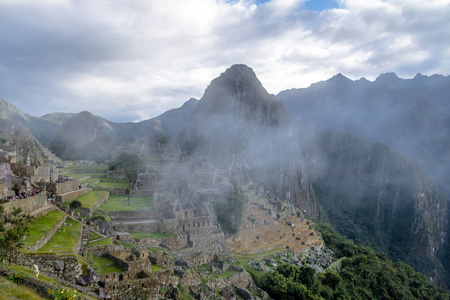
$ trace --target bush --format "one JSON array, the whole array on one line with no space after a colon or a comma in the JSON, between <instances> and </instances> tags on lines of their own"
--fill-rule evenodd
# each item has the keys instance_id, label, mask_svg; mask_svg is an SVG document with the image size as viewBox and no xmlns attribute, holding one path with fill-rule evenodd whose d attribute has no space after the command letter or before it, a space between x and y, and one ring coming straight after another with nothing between
<instances>
[{"instance_id":1,"label":"bush","mask_svg":"<svg viewBox=\"0 0 450 300\"><path fill-rule=\"evenodd\" d=\"M73 200L70 204L69 206L71 210L73 210L78 209L82 207L82 203L81 202L77 200Z\"/></svg>"},{"instance_id":2,"label":"bush","mask_svg":"<svg viewBox=\"0 0 450 300\"><path fill-rule=\"evenodd\" d=\"M14 274L9 276L8 275L8 279L12 282L19 284L22 284L24 282L24 278L23 274L17 273Z\"/></svg>"},{"instance_id":3,"label":"bush","mask_svg":"<svg viewBox=\"0 0 450 300\"><path fill-rule=\"evenodd\" d=\"M71 289L61 288L60 289L56 289L52 291L48 290L48 293L51 298L51 299L60 300L70 300L81 299L76 290L75 289Z\"/></svg>"}]
</instances>

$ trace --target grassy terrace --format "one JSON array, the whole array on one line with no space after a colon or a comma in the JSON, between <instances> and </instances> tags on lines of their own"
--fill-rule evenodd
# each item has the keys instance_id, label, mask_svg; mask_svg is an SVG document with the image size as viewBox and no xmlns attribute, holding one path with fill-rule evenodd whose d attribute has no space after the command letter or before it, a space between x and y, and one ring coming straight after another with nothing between
<instances>
[{"instance_id":1,"label":"grassy terrace","mask_svg":"<svg viewBox=\"0 0 450 300\"><path fill-rule=\"evenodd\" d=\"M66 168L69 170L72 170L77 172L78 173L87 172L85 173L92 172L105 172L110 168L106 165L100 165L86 166L74 165L70 165Z\"/></svg>"},{"instance_id":2,"label":"grassy terrace","mask_svg":"<svg viewBox=\"0 0 450 300\"><path fill-rule=\"evenodd\" d=\"M108 194L108 191L105 191L97 190L88 193L76 198L75 200L81 201L82 207L87 208L91 208L106 195Z\"/></svg>"},{"instance_id":3,"label":"grassy terrace","mask_svg":"<svg viewBox=\"0 0 450 300\"><path fill-rule=\"evenodd\" d=\"M16 273L20 273L26 276L30 277L35 278L33 269L29 267L16 265L12 264L14 265L11 265L10 270ZM50 284L54 286L57 284L63 287L67 287L66 285L56 280L41 273L38 279L43 282ZM96 299L81 293L80 292L80 296L83 298L84 297L88 299ZM15 296L19 299L46 299L44 298L35 298L21 297ZM3 291L1 284L0 286L0 291ZM20 289L24 289L24 287L20 285ZM15 299L13 298L5 298L9 300ZM2 277L0 276L0 278L4 278ZM2 299L0 296L0 300ZM70 289L72 289L71 286Z\"/></svg>"},{"instance_id":4,"label":"grassy terrace","mask_svg":"<svg viewBox=\"0 0 450 300\"><path fill-rule=\"evenodd\" d=\"M24 299L31 300L43 300L46 298L43 298L37 294L32 290L27 288L22 285L17 284L10 281L7 278L0 276L0 300Z\"/></svg>"},{"instance_id":5,"label":"grassy terrace","mask_svg":"<svg viewBox=\"0 0 450 300\"><path fill-rule=\"evenodd\" d=\"M173 234L168 232L156 232L152 233L146 232L131 232L132 236L134 239L138 239L152 237L159 239L166 239L174 237L177 237Z\"/></svg>"},{"instance_id":6,"label":"grassy terrace","mask_svg":"<svg viewBox=\"0 0 450 300\"><path fill-rule=\"evenodd\" d=\"M107 201L103 202L97 210L112 211L125 211L148 210L153 210L153 204L152 197L131 197L130 201L131 205L128 205L128 197L124 196L110 195Z\"/></svg>"},{"instance_id":7,"label":"grassy terrace","mask_svg":"<svg viewBox=\"0 0 450 300\"><path fill-rule=\"evenodd\" d=\"M69 173L64 175L67 176L73 179L77 179L82 178L88 176L93 176L102 177L102 176L106 177L106 173Z\"/></svg>"},{"instance_id":8,"label":"grassy terrace","mask_svg":"<svg viewBox=\"0 0 450 300\"><path fill-rule=\"evenodd\" d=\"M101 245L108 245L112 244L111 239L107 237L108 238L104 238L95 242L89 242L87 246L87 248L94 246Z\"/></svg>"},{"instance_id":9,"label":"grassy terrace","mask_svg":"<svg viewBox=\"0 0 450 300\"><path fill-rule=\"evenodd\" d=\"M73 252L73 248L74 248L80 236L82 224L78 222L71 219L67 218L66 222L67 226L62 226L48 242L41 248L36 252L61 252L66 253ZM61 229L64 228L64 231ZM62 247L55 247L60 246Z\"/></svg>"},{"instance_id":10,"label":"grassy terrace","mask_svg":"<svg viewBox=\"0 0 450 300\"><path fill-rule=\"evenodd\" d=\"M63 212L57 211L53 211L46 215L40 217L35 220L30 224L28 233L25 240L25 245L28 246L34 245L37 241L54 227L65 215Z\"/></svg>"},{"instance_id":11,"label":"grassy terrace","mask_svg":"<svg viewBox=\"0 0 450 300\"><path fill-rule=\"evenodd\" d=\"M127 182L111 182L101 181L96 184L95 185L101 188L125 188L123 189L129 188L130 184Z\"/></svg>"},{"instance_id":12,"label":"grassy terrace","mask_svg":"<svg viewBox=\"0 0 450 300\"><path fill-rule=\"evenodd\" d=\"M96 271L101 275L112 273L114 272L119 273L123 273L125 270L113 261L107 258L96 256L95 256L91 253L87 252L87 260L90 265L95 268L99 270Z\"/></svg>"}]
</instances>

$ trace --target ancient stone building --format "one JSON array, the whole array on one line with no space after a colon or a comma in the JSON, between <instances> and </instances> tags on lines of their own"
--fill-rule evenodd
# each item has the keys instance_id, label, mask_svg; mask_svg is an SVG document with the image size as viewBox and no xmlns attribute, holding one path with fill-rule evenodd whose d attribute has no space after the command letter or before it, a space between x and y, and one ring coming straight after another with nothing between
<instances>
[{"instance_id":1,"label":"ancient stone building","mask_svg":"<svg viewBox=\"0 0 450 300\"><path fill-rule=\"evenodd\" d=\"M2 198L7 197L11 195L12 187L12 175L10 163L8 161L4 156L0 155L0 197Z\"/></svg>"}]
</instances>

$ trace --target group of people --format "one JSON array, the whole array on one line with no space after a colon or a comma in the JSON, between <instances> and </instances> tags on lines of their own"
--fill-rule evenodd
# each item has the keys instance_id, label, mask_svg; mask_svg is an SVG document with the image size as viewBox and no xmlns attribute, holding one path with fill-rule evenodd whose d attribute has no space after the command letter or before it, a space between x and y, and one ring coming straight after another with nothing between
<instances>
[{"instance_id":1,"label":"group of people","mask_svg":"<svg viewBox=\"0 0 450 300\"><path fill-rule=\"evenodd\" d=\"M23 199L30 197L32 197L36 195L41 193L41 191L33 192L35 191L31 191L25 192L26 191L21 191L14 195L13 194L12 200L16 200Z\"/></svg>"}]
</instances>

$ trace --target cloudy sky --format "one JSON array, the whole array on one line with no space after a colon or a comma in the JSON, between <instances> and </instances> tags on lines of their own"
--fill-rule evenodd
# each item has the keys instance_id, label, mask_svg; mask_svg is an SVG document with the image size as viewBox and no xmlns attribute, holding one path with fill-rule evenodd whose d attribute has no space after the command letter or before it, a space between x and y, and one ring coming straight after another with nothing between
<instances>
[{"instance_id":1,"label":"cloudy sky","mask_svg":"<svg viewBox=\"0 0 450 300\"><path fill-rule=\"evenodd\" d=\"M0 0L0 97L35 117L55 111L76 112L87 110L111 120L120 122L141 120L156 116L169 109L178 107L191 97L200 98L210 81L235 63L244 63L251 67L269 92L275 94L287 88L307 87L314 82L325 80L339 72L352 79L363 77L373 81L380 73L393 72L404 78L411 78L417 73L450 75L450 0L216 0L39 0Z\"/></svg>"}]
</instances>

